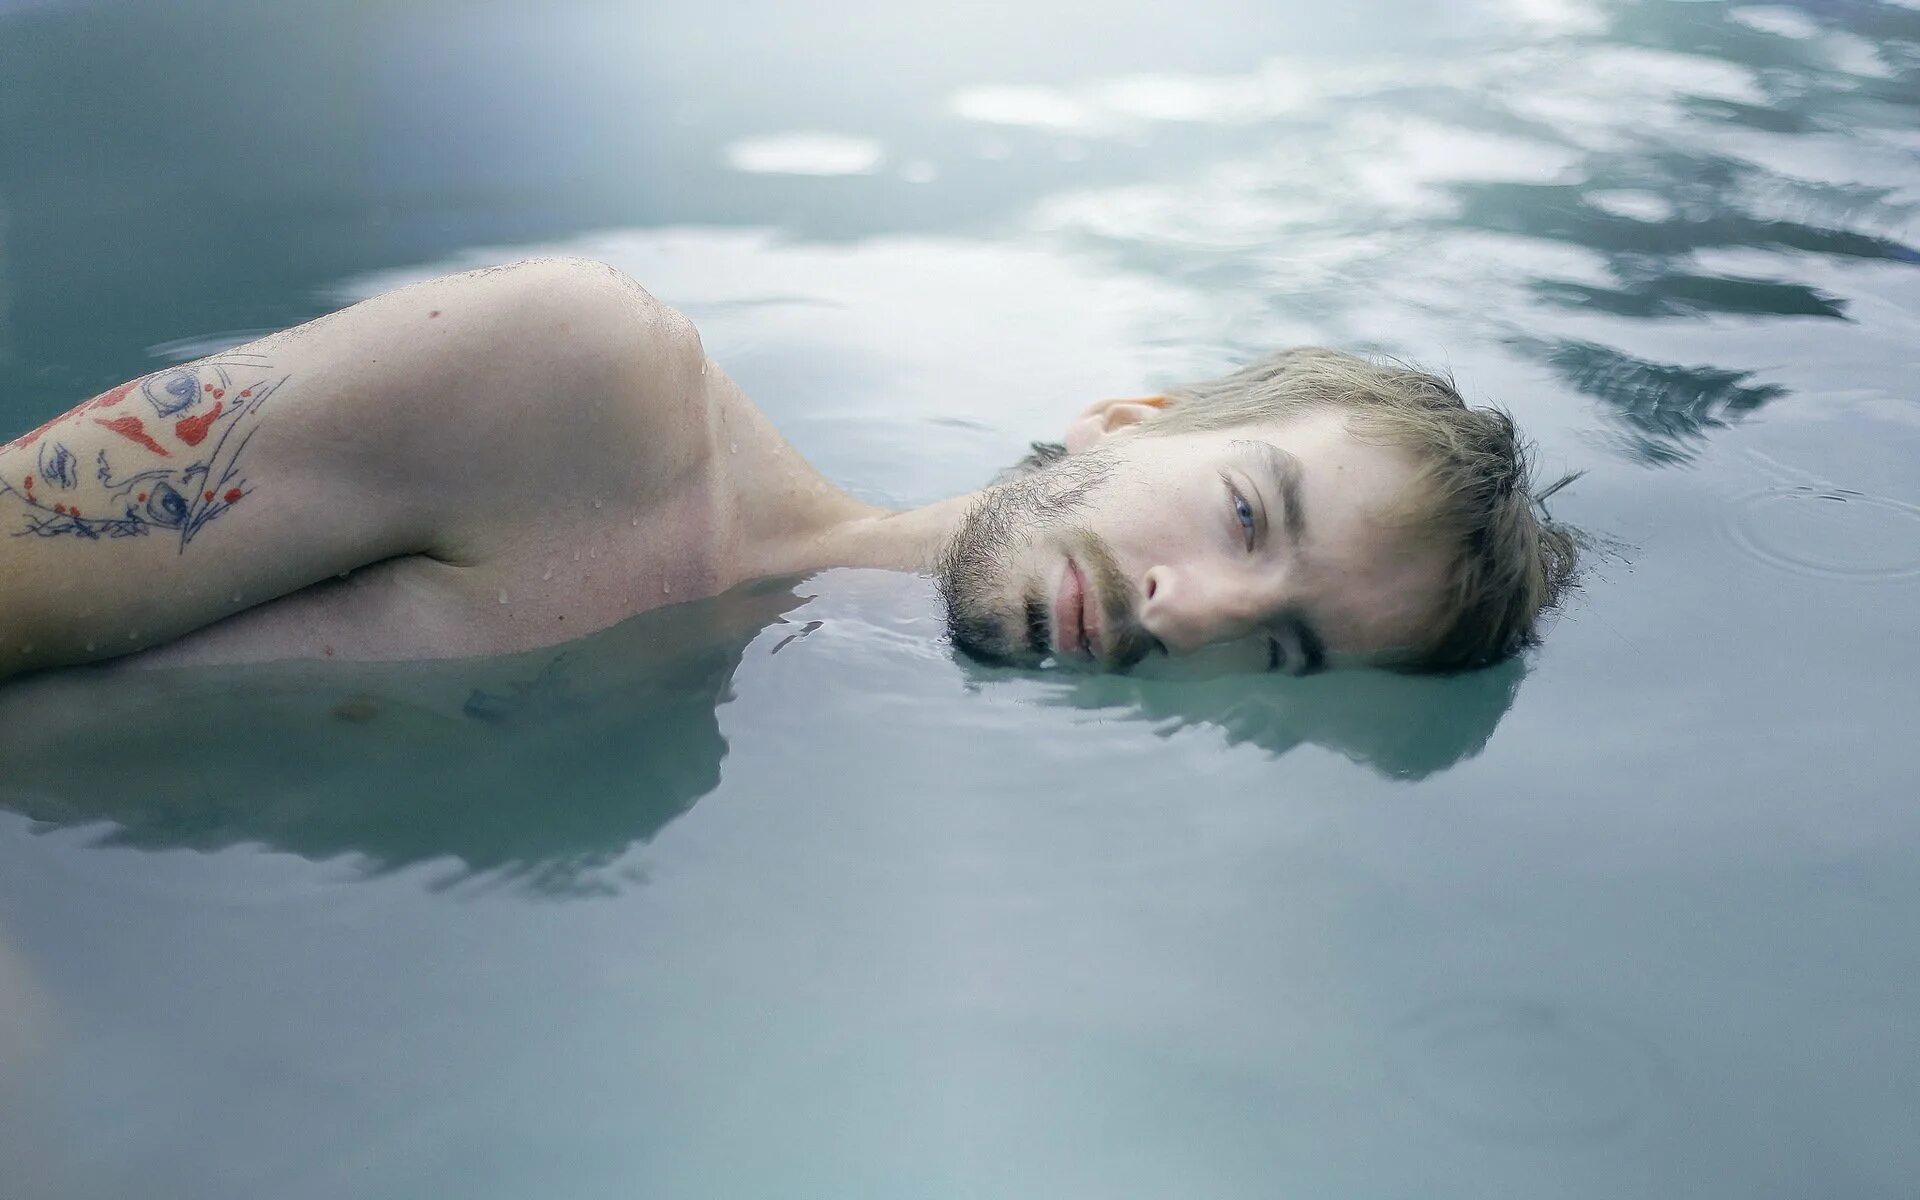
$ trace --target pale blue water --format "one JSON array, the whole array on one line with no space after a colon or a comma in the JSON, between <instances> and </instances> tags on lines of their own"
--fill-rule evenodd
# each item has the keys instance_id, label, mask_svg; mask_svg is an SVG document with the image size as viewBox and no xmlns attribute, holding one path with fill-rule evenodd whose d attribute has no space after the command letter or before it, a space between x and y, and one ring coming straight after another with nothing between
<instances>
[{"instance_id":1,"label":"pale blue water","mask_svg":"<svg viewBox=\"0 0 1920 1200\"><path fill-rule=\"evenodd\" d=\"M975 486L1089 400L1209 372L1276 344L1329 341L1450 367L1470 396L1511 406L1551 470L1587 470L1553 507L1597 537L1585 588L1525 662L1465 679L1101 680L976 669L951 656L923 581L844 571L662 611L560 651L483 664L270 667L106 685L85 676L0 692L0 1197L1084 1197L1908 1197L1920 1175L1920 761L1912 735L1920 654L1920 418L1911 381L1920 332L1920 8L1850 0L1764 6L1547 0L1004 7L963 13L900 5L245 5L0 3L0 427L22 429L117 380L303 319L400 281L553 249L608 259L696 318L711 350L808 456L860 496L911 505Z\"/></svg>"}]
</instances>

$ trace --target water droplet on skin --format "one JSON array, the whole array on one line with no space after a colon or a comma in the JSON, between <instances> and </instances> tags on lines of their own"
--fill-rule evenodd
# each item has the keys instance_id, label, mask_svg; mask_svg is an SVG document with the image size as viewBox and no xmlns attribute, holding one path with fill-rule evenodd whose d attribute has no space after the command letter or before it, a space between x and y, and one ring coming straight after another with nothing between
<instances>
[{"instance_id":1,"label":"water droplet on skin","mask_svg":"<svg viewBox=\"0 0 1920 1200\"><path fill-rule=\"evenodd\" d=\"M500 605L506 605L509 601L508 594L505 589L499 590L497 598Z\"/></svg>"},{"instance_id":2,"label":"water droplet on skin","mask_svg":"<svg viewBox=\"0 0 1920 1200\"><path fill-rule=\"evenodd\" d=\"M590 559L597 559L597 548L590 548L588 555Z\"/></svg>"},{"instance_id":3,"label":"water droplet on skin","mask_svg":"<svg viewBox=\"0 0 1920 1200\"><path fill-rule=\"evenodd\" d=\"M597 510L602 508L603 504L603 501L599 499L594 499L592 503L593 508Z\"/></svg>"},{"instance_id":4,"label":"water droplet on skin","mask_svg":"<svg viewBox=\"0 0 1920 1200\"><path fill-rule=\"evenodd\" d=\"M237 605L243 603L243 595L237 592L232 595L232 603Z\"/></svg>"},{"instance_id":5,"label":"water droplet on skin","mask_svg":"<svg viewBox=\"0 0 1920 1200\"><path fill-rule=\"evenodd\" d=\"M338 574L337 578L343 580L347 579L351 573L350 569L349 571L344 571Z\"/></svg>"},{"instance_id":6,"label":"water droplet on skin","mask_svg":"<svg viewBox=\"0 0 1920 1200\"><path fill-rule=\"evenodd\" d=\"M130 641L137 640L138 634L138 630L129 630L126 638Z\"/></svg>"},{"instance_id":7,"label":"water droplet on skin","mask_svg":"<svg viewBox=\"0 0 1920 1200\"><path fill-rule=\"evenodd\" d=\"M662 588L663 594L670 594L672 589L670 583L663 583Z\"/></svg>"},{"instance_id":8,"label":"water droplet on skin","mask_svg":"<svg viewBox=\"0 0 1920 1200\"><path fill-rule=\"evenodd\" d=\"M96 650L96 643L92 641L87 641L84 648L86 653L94 653Z\"/></svg>"},{"instance_id":9,"label":"water droplet on skin","mask_svg":"<svg viewBox=\"0 0 1920 1200\"><path fill-rule=\"evenodd\" d=\"M737 455L739 447L737 441L730 444L730 454L734 454Z\"/></svg>"},{"instance_id":10,"label":"water droplet on skin","mask_svg":"<svg viewBox=\"0 0 1920 1200\"><path fill-rule=\"evenodd\" d=\"M554 572L550 567L543 574L542 581L550 581L553 577Z\"/></svg>"},{"instance_id":11,"label":"water droplet on skin","mask_svg":"<svg viewBox=\"0 0 1920 1200\"><path fill-rule=\"evenodd\" d=\"M638 528L639 521L638 516L632 518L630 522L631 526Z\"/></svg>"}]
</instances>

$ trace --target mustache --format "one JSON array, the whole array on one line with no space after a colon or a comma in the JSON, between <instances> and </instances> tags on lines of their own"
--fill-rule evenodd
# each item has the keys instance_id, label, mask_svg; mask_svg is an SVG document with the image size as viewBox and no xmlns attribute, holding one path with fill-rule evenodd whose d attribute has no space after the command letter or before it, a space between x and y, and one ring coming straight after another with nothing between
<instances>
[{"instance_id":1,"label":"mustache","mask_svg":"<svg viewBox=\"0 0 1920 1200\"><path fill-rule=\"evenodd\" d=\"M1082 569L1090 590L1098 599L1108 646L1108 668L1118 671L1126 671L1148 657L1159 643L1139 624L1134 599L1134 591L1126 582L1116 556L1105 541L1089 529L1077 529Z\"/></svg>"}]
</instances>

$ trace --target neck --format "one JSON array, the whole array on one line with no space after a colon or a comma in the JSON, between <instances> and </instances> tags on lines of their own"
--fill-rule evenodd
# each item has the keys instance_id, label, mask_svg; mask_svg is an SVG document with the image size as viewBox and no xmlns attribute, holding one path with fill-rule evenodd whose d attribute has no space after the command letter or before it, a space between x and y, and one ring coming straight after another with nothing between
<instances>
[{"instance_id":1,"label":"neck","mask_svg":"<svg viewBox=\"0 0 1920 1200\"><path fill-rule=\"evenodd\" d=\"M934 565L978 493L956 497L913 510L894 512L857 500L823 478L785 440L716 366L708 376L709 395L716 408L712 460L717 466L723 510L730 514L735 530L736 578L804 574L833 567L864 567L923 572Z\"/></svg>"},{"instance_id":2,"label":"neck","mask_svg":"<svg viewBox=\"0 0 1920 1200\"><path fill-rule=\"evenodd\" d=\"M775 574L800 573L832 567L865 567L907 571L931 570L979 493L969 493L910 510L893 512L861 505L842 494L847 506L838 518L820 528L813 536L787 546Z\"/></svg>"},{"instance_id":3,"label":"neck","mask_svg":"<svg viewBox=\"0 0 1920 1200\"><path fill-rule=\"evenodd\" d=\"M927 571L935 565L979 493L971 493L902 512L891 512L848 496L813 469L718 367L710 364L706 382L714 416L712 461L717 465L723 506L735 528L736 578L805 574L833 567L874 567L895 571Z\"/></svg>"}]
</instances>

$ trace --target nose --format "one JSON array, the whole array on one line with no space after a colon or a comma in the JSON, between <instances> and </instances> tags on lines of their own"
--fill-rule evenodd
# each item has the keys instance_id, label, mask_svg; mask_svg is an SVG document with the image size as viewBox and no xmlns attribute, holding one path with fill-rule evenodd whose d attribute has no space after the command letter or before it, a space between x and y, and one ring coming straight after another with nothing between
<instances>
[{"instance_id":1,"label":"nose","mask_svg":"<svg viewBox=\"0 0 1920 1200\"><path fill-rule=\"evenodd\" d=\"M1175 654L1191 653L1213 643L1239 639L1252 634L1272 605L1265 589L1248 579L1163 565L1150 568L1144 577L1139 618L1143 628Z\"/></svg>"}]
</instances>

